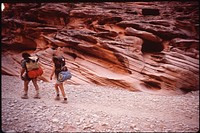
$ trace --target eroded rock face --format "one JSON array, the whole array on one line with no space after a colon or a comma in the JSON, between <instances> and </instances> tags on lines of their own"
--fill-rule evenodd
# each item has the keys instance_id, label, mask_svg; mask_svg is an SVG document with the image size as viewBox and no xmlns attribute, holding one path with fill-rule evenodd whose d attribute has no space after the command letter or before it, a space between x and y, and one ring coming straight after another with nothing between
<instances>
[{"instance_id":1,"label":"eroded rock face","mask_svg":"<svg viewBox=\"0 0 200 133\"><path fill-rule=\"evenodd\" d=\"M13 75L18 76L20 71L21 54L25 51L33 55L36 54L40 57L40 62L45 71L41 79L48 82L53 64L51 60L53 54L55 53L65 56L68 69L72 72L73 78L67 82L73 84L84 84L93 83L101 85L118 86L133 91L144 91L159 94L179 94L199 89L199 9L198 2L194 1L190 2L123 2L81 3L43 3L39 4L33 3L28 3L6 4L5 9L2 13L2 74Z\"/></svg>"}]
</instances>

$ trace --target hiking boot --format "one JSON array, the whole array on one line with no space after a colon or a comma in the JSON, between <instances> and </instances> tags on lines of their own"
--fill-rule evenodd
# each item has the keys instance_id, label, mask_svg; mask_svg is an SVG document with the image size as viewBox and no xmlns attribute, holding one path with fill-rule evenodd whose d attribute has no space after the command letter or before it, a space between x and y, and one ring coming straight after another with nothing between
<instances>
[{"instance_id":1,"label":"hiking boot","mask_svg":"<svg viewBox=\"0 0 200 133\"><path fill-rule=\"evenodd\" d=\"M58 96L56 96L55 100L60 100L60 97Z\"/></svg>"},{"instance_id":2,"label":"hiking boot","mask_svg":"<svg viewBox=\"0 0 200 133\"><path fill-rule=\"evenodd\" d=\"M67 98L63 98L65 99L61 102L64 103L66 104L67 102Z\"/></svg>"},{"instance_id":3,"label":"hiking boot","mask_svg":"<svg viewBox=\"0 0 200 133\"><path fill-rule=\"evenodd\" d=\"M40 99L41 97L40 98L39 94L37 94L33 97L36 99Z\"/></svg>"},{"instance_id":4,"label":"hiking boot","mask_svg":"<svg viewBox=\"0 0 200 133\"><path fill-rule=\"evenodd\" d=\"M26 94L25 94L20 97L23 99L28 99L28 95Z\"/></svg>"}]
</instances>

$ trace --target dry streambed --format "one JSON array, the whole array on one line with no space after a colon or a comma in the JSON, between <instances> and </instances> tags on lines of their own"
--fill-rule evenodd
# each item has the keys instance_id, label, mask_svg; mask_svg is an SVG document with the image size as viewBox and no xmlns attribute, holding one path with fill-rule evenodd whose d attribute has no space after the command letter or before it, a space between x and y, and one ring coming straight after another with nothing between
<instances>
[{"instance_id":1,"label":"dry streambed","mask_svg":"<svg viewBox=\"0 0 200 133\"><path fill-rule=\"evenodd\" d=\"M25 100L20 98L21 94L22 94L23 84L19 78L15 77L2 75L2 130L6 132L20 132L24 131L33 132L50 132L55 131L62 132L73 131L71 132L96 131L131 131L136 132L140 131L161 132L167 131L178 132L197 132L199 129L199 91L195 91L184 95L167 96L163 95L155 95L142 92L132 92L118 88L108 87L104 87L93 85L69 85L65 84L65 89L68 95L68 104L62 104L61 101L54 101L55 92L52 83L48 83L39 81L39 85L41 90L42 99L33 99L34 93L34 88L31 82L29 86L29 99Z\"/></svg>"}]
</instances>

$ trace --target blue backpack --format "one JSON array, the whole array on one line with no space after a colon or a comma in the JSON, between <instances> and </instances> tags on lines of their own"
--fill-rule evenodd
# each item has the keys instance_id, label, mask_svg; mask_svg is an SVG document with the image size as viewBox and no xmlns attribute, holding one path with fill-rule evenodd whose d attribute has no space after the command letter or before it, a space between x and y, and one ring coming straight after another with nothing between
<instances>
[{"instance_id":1,"label":"blue backpack","mask_svg":"<svg viewBox=\"0 0 200 133\"><path fill-rule=\"evenodd\" d=\"M58 75L58 81L62 82L66 80L71 79L72 76L70 72L69 73L69 69L68 71L61 71Z\"/></svg>"}]
</instances>

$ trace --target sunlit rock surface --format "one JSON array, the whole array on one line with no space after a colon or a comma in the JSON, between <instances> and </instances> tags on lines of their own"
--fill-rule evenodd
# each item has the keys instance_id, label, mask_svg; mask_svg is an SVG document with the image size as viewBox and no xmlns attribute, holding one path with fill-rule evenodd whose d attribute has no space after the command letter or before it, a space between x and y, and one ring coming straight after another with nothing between
<instances>
[{"instance_id":1,"label":"sunlit rock surface","mask_svg":"<svg viewBox=\"0 0 200 133\"><path fill-rule=\"evenodd\" d=\"M44 74L39 78L48 82L53 64L51 60L53 54L56 53L62 55L66 58L66 63L73 76L66 84L89 84L93 83L101 85L112 86L118 86L133 91L143 91L156 94L180 94L195 90L199 90L199 6L197 1L185 2L174 1L170 2L124 2L76 3L43 3L39 4L33 3L25 3L9 4L5 3L5 8L2 14L2 41L2 74L19 76L20 68L21 54L26 51L33 55L37 54L40 58L40 62L44 70Z\"/></svg>"}]
</instances>

